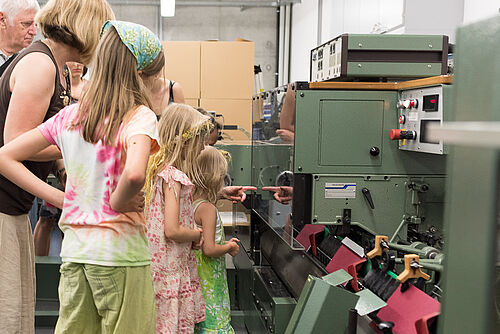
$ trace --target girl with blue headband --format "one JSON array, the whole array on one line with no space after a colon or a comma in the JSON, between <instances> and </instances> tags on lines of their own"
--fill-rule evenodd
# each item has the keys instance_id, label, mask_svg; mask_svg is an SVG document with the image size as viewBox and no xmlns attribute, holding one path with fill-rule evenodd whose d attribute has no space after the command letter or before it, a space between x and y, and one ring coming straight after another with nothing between
<instances>
[{"instance_id":1,"label":"girl with blue headband","mask_svg":"<svg viewBox=\"0 0 500 334\"><path fill-rule=\"evenodd\" d=\"M161 45L157 37L145 27L127 22L107 21L104 26L88 86L79 103L68 106L41 125L0 148L0 173L25 190L62 209L59 225L64 234L61 252L62 262L59 288L60 310L55 333L155 333L155 297L151 272L146 228L143 213L144 200L140 191L144 184L149 155L158 150L157 122L139 72L163 60ZM60 149L66 166L67 178L65 193L40 180L20 163L52 144Z\"/></svg>"}]
</instances>

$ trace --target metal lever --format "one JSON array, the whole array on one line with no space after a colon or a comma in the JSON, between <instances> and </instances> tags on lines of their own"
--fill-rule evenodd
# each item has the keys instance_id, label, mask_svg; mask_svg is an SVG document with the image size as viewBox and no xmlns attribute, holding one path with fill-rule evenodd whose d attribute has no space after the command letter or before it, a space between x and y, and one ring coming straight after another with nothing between
<instances>
[{"instance_id":1,"label":"metal lever","mask_svg":"<svg viewBox=\"0 0 500 334\"><path fill-rule=\"evenodd\" d=\"M374 209L374 205L372 197L370 192L369 189L363 187L362 192L364 196L368 202L369 205L371 209Z\"/></svg>"}]
</instances>

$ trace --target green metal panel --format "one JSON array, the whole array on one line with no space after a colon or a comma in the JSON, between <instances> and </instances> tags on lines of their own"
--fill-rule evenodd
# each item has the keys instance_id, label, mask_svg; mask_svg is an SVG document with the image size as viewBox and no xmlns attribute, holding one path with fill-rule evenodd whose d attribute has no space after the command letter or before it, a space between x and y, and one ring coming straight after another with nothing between
<instances>
[{"instance_id":1,"label":"green metal panel","mask_svg":"<svg viewBox=\"0 0 500 334\"><path fill-rule=\"evenodd\" d=\"M432 62L419 63L383 62L347 62L347 76L352 77L361 76L365 77L369 76L374 77L413 77L436 76L441 74L442 63L430 63Z\"/></svg>"},{"instance_id":2,"label":"green metal panel","mask_svg":"<svg viewBox=\"0 0 500 334\"><path fill-rule=\"evenodd\" d=\"M62 262L60 257L41 256L37 256L35 260L36 278L36 287L44 287L42 288L36 289L36 296L37 300L41 300L58 301L58 288L60 275L59 270L60 266Z\"/></svg>"},{"instance_id":3,"label":"green metal panel","mask_svg":"<svg viewBox=\"0 0 500 334\"><path fill-rule=\"evenodd\" d=\"M382 137L384 110L384 102L367 100L363 101L341 100L322 100L320 103L320 113L319 117L320 127L319 138L320 142L319 153L319 163L324 166L368 166L381 166L381 159L380 155L375 157L367 153L366 141L377 147L381 147L382 143ZM363 133L363 141L352 140L352 133ZM364 121L352 122L352 118ZM353 124L347 128L345 124Z\"/></svg>"},{"instance_id":4,"label":"green metal panel","mask_svg":"<svg viewBox=\"0 0 500 334\"><path fill-rule=\"evenodd\" d=\"M253 163L252 168L252 184L260 189L256 193L262 194L264 199L271 199L268 192L263 192L260 188L264 186L274 186L278 175L284 171L292 171L293 146L291 145L275 144L277 145L269 144L257 144L253 146L252 153L252 159Z\"/></svg>"},{"instance_id":5,"label":"green metal panel","mask_svg":"<svg viewBox=\"0 0 500 334\"><path fill-rule=\"evenodd\" d=\"M285 333L288 324L291 316L295 308L296 304L296 300L290 297L286 298L282 297L273 298L273 325L274 329L273 333Z\"/></svg>"},{"instance_id":6,"label":"green metal panel","mask_svg":"<svg viewBox=\"0 0 500 334\"><path fill-rule=\"evenodd\" d=\"M494 310L495 284L494 286L495 264L497 257L498 229L499 151L495 149L452 147L450 151L449 180L447 187L448 198L445 213L445 223L447 228L444 285L444 297L441 317L439 321L439 332L444 334L451 333L499 333L498 320ZM500 42L500 16L491 19L460 28L457 33L456 66L454 85L455 121L500 121L500 113L498 107L500 100L500 72L498 50Z\"/></svg>"},{"instance_id":7,"label":"green metal panel","mask_svg":"<svg viewBox=\"0 0 500 334\"><path fill-rule=\"evenodd\" d=\"M396 91L303 90L297 92L296 112L294 172L299 173L322 174L346 173L353 174L360 173L382 175L428 174L435 175L445 175L445 156L404 151L399 150L397 141L391 141L389 137L391 129L398 128L398 111L396 105L398 95ZM340 115L343 111L335 108L341 104L328 104L327 101L377 102L383 106L383 126L381 130L382 142L371 134L367 135L362 131L345 131L347 137L340 143L336 142L321 142L321 137L312 134L320 133L322 126L321 118L328 118L323 114L331 112L335 115ZM357 157L350 157L355 161L366 161L371 158L370 149L375 146L380 145L380 154L375 159L382 162L361 166L340 166L324 165L320 159L320 149L321 145L342 146L342 150L349 151L352 146L356 147L356 151L351 154L361 155ZM355 129L366 128L370 125L364 116L360 118L361 110L353 113L347 112L342 115L343 125L344 129ZM329 109L321 109L321 105L327 105ZM378 109L371 109L368 111L378 113ZM332 164L332 159L326 161ZM347 155L351 153L343 153Z\"/></svg>"},{"instance_id":8,"label":"green metal panel","mask_svg":"<svg viewBox=\"0 0 500 334\"><path fill-rule=\"evenodd\" d=\"M494 333L493 326L494 294L494 265L496 258L496 223L498 219L498 199L499 173L498 152L490 149L466 148L452 148L449 173L450 181L447 188L447 201L445 225L446 231L444 286L445 293L442 302L443 308L439 323L440 327L440 333Z\"/></svg>"},{"instance_id":9,"label":"green metal panel","mask_svg":"<svg viewBox=\"0 0 500 334\"><path fill-rule=\"evenodd\" d=\"M444 188L445 178L441 176L423 176L393 175L378 177L363 175L346 175L313 175L312 208L312 222L322 224L342 224L343 209L351 209L351 220L353 224L361 224L366 230L391 237L402 222L403 216L409 219L407 223L411 223L411 216L418 216L422 219L416 222L419 226L418 231L424 231L432 227L436 235L442 234L442 223L444 199ZM327 183L342 184L356 184L355 198L327 198L332 196L327 194L325 188ZM363 187L369 190L375 208L371 209L362 192ZM419 185L426 185L427 190L422 192L408 188L412 183ZM405 223L401 229L399 235L406 236L407 224Z\"/></svg>"},{"instance_id":10,"label":"green metal panel","mask_svg":"<svg viewBox=\"0 0 500 334\"><path fill-rule=\"evenodd\" d=\"M220 143L215 146L219 149L227 151L231 154L231 161L228 165L228 173L231 177L233 185L251 185L251 144L246 145L228 144Z\"/></svg>"},{"instance_id":11,"label":"green metal panel","mask_svg":"<svg viewBox=\"0 0 500 334\"><path fill-rule=\"evenodd\" d=\"M254 270L254 280L253 284L254 288L254 302L258 309L261 320L269 331L278 334L283 334L295 307L296 303L295 299L291 297L285 287L274 273L272 276L265 279L258 273L264 270L269 273L273 271L269 267L264 267Z\"/></svg>"},{"instance_id":12,"label":"green metal panel","mask_svg":"<svg viewBox=\"0 0 500 334\"><path fill-rule=\"evenodd\" d=\"M348 49L357 50L411 50L430 51L443 50L443 36L437 35L397 35L383 34L379 35L369 34L348 34Z\"/></svg>"},{"instance_id":13,"label":"green metal panel","mask_svg":"<svg viewBox=\"0 0 500 334\"><path fill-rule=\"evenodd\" d=\"M61 263L61 257L37 256L35 259L36 283L36 297L35 320L35 324L37 327L41 326L54 327L58 317L59 302L58 293L58 289L60 274L59 270Z\"/></svg>"},{"instance_id":14,"label":"green metal panel","mask_svg":"<svg viewBox=\"0 0 500 334\"><path fill-rule=\"evenodd\" d=\"M307 280L291 319L285 333L290 334L307 334L324 333L343 334L346 332L348 320L348 311L355 307L359 297L344 289L333 286L319 278L310 276Z\"/></svg>"},{"instance_id":15,"label":"green metal panel","mask_svg":"<svg viewBox=\"0 0 500 334\"><path fill-rule=\"evenodd\" d=\"M246 325L251 327L253 325L246 323L252 323L255 316L255 308L253 304L253 299L252 295L253 291L253 264L246 251L243 249L232 259L236 270L236 292L239 308L243 311Z\"/></svg>"}]
</instances>

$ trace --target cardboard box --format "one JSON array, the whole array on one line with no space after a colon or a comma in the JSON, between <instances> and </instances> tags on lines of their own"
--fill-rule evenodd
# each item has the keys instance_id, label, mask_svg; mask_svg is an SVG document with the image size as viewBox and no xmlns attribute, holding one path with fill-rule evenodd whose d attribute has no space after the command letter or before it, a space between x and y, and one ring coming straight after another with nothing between
<instances>
[{"instance_id":1,"label":"cardboard box","mask_svg":"<svg viewBox=\"0 0 500 334\"><path fill-rule=\"evenodd\" d=\"M185 104L189 105L195 108L199 107L199 99L191 99L185 98Z\"/></svg>"},{"instance_id":2,"label":"cardboard box","mask_svg":"<svg viewBox=\"0 0 500 334\"><path fill-rule=\"evenodd\" d=\"M201 64L200 43L199 41L190 42L186 41L164 41L162 44L165 54L165 76L166 78L180 83L186 100L191 99L200 99L200 68Z\"/></svg>"},{"instance_id":3,"label":"cardboard box","mask_svg":"<svg viewBox=\"0 0 500 334\"><path fill-rule=\"evenodd\" d=\"M220 99L251 99L253 92L254 70L254 43L245 41L227 42L206 41L201 43L201 98Z\"/></svg>"},{"instance_id":4,"label":"cardboard box","mask_svg":"<svg viewBox=\"0 0 500 334\"><path fill-rule=\"evenodd\" d=\"M251 137L252 125L252 99L206 99L202 98L200 101L200 107L201 107L208 111L216 111L216 113L224 115L224 119L225 125L237 125L247 131ZM243 132L239 130L224 130L224 132L230 135L235 140L246 140L251 139Z\"/></svg>"}]
</instances>

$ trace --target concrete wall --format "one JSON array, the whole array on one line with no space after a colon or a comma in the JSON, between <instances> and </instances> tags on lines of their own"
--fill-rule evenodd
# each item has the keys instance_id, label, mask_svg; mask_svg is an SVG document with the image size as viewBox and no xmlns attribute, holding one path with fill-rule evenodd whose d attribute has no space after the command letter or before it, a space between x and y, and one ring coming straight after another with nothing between
<instances>
[{"instance_id":1,"label":"concrete wall","mask_svg":"<svg viewBox=\"0 0 500 334\"><path fill-rule=\"evenodd\" d=\"M318 2L317 0L302 0L302 4L296 4L292 6L291 30L290 59L290 72L289 81L305 81L309 80L309 64L310 50L316 46L317 46Z\"/></svg>"},{"instance_id":2,"label":"concrete wall","mask_svg":"<svg viewBox=\"0 0 500 334\"><path fill-rule=\"evenodd\" d=\"M263 72L265 90L275 87L276 60L277 56L276 50L277 42L277 16L275 8L249 8L242 11L238 8L230 7L176 7L175 17L162 19L162 38L167 41L198 40L215 40L232 41L241 38L255 42L255 64L260 64Z\"/></svg>"},{"instance_id":3,"label":"concrete wall","mask_svg":"<svg viewBox=\"0 0 500 334\"><path fill-rule=\"evenodd\" d=\"M403 10L404 0L303 0L300 5L294 4L292 10L292 26L290 66L290 81L299 81L309 80L309 57L311 49L343 33L368 33L384 31L403 24Z\"/></svg>"},{"instance_id":4,"label":"concrete wall","mask_svg":"<svg viewBox=\"0 0 500 334\"><path fill-rule=\"evenodd\" d=\"M264 86L266 90L275 87L277 51L277 18L276 7L247 8L243 10L236 7L207 7L177 6L175 16L170 18L160 18L159 13L160 9L156 1L148 0L134 0L133 4L126 4L127 0L108 0L115 14L117 20L130 21L141 24L149 28L165 41L190 41L214 39L224 41L233 41L238 37L255 42L255 64L260 64L263 71ZM38 0L42 7L48 0Z\"/></svg>"},{"instance_id":5,"label":"concrete wall","mask_svg":"<svg viewBox=\"0 0 500 334\"><path fill-rule=\"evenodd\" d=\"M500 8L500 0L464 0L464 22L465 24L474 22L480 20L485 19L494 15L498 15Z\"/></svg>"},{"instance_id":6,"label":"concrete wall","mask_svg":"<svg viewBox=\"0 0 500 334\"><path fill-rule=\"evenodd\" d=\"M293 5L292 30L292 46L290 60L290 81L309 80L309 50L343 33L378 33L388 30L392 33L425 34L445 34L450 37L450 41L454 44L456 28L461 25L487 18L498 14L500 9L500 0L303 0L301 5Z\"/></svg>"},{"instance_id":7,"label":"concrete wall","mask_svg":"<svg viewBox=\"0 0 500 334\"><path fill-rule=\"evenodd\" d=\"M442 34L450 36L450 42L455 43L455 38L456 28L463 23L464 13L464 0L422 0L416 1L408 0L405 6L405 33L412 34Z\"/></svg>"}]
</instances>

